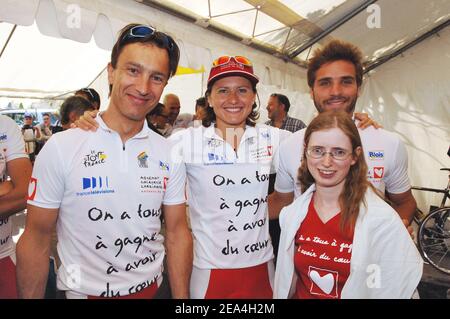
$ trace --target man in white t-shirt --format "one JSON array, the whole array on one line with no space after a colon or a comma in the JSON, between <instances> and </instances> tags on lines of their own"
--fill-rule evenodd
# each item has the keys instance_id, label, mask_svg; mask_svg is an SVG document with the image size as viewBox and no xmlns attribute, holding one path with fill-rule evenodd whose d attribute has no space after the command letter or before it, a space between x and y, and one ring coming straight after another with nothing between
<instances>
[{"instance_id":1,"label":"man in white t-shirt","mask_svg":"<svg viewBox=\"0 0 450 319\"><path fill-rule=\"evenodd\" d=\"M111 62L108 66L108 78L111 88L111 98L107 110L96 119L100 129L93 133L75 129L56 134L46 143L36 162L29 187L27 226L17 246L19 296L26 298L42 298L48 271L48 259L52 229L57 222L58 251L62 266L58 269L58 288L65 291L67 298L86 298L90 299L110 297L137 298L153 298L162 281L164 249L160 218L163 210L166 224L166 244L168 252L168 266L172 295L176 298L187 298L189 277L192 265L192 240L185 217L184 174L170 161L170 150L165 140L144 125L146 114L157 104L169 78L175 74L179 57L179 50L172 38L148 26L131 24L123 28L112 51Z\"/></svg>"},{"instance_id":2,"label":"man in white t-shirt","mask_svg":"<svg viewBox=\"0 0 450 319\"><path fill-rule=\"evenodd\" d=\"M24 141L20 129L13 120L6 116L0 114L0 299L13 298L17 298L16 282L15 249L12 237L12 224L10 216L24 209L26 205L26 201L28 184L31 174L31 163L25 151Z\"/></svg>"},{"instance_id":3,"label":"man in white t-shirt","mask_svg":"<svg viewBox=\"0 0 450 319\"><path fill-rule=\"evenodd\" d=\"M309 62L307 76L310 93L318 112L329 110L346 110L352 117L362 82L363 73L361 51L353 45L340 41L332 41L324 47L315 51L313 56ZM406 224L411 222L416 208L416 203L410 189L410 184L407 169L407 153L404 145L396 135L385 130L370 127L364 130L359 130L363 144L364 152L369 169L368 176L374 186L384 193ZM280 146L280 161L275 184L275 191L269 198L270 218L277 218L282 208L292 202L294 198L300 196L300 191L297 185L297 172L302 158L304 129L295 133Z\"/></svg>"}]
</instances>

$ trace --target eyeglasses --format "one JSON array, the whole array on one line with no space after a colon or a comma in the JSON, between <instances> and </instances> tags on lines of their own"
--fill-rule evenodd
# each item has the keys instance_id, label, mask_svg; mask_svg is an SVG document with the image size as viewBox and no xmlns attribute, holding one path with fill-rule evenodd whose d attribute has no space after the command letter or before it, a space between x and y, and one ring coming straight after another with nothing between
<instances>
[{"instance_id":1,"label":"eyeglasses","mask_svg":"<svg viewBox=\"0 0 450 319\"><path fill-rule=\"evenodd\" d=\"M338 148L332 148L331 151L326 151L324 147L317 146L313 146L313 147L308 148L306 152L307 156L308 156L315 159L319 159L323 158L326 154L329 154L333 159L338 160L344 160L348 158L352 153L353 152L344 149Z\"/></svg>"},{"instance_id":2,"label":"eyeglasses","mask_svg":"<svg viewBox=\"0 0 450 319\"><path fill-rule=\"evenodd\" d=\"M237 63L248 66L252 66L252 64L250 60L245 57L241 56L222 56L213 61L213 67L217 67L229 63L231 59L234 59Z\"/></svg>"},{"instance_id":3,"label":"eyeglasses","mask_svg":"<svg viewBox=\"0 0 450 319\"><path fill-rule=\"evenodd\" d=\"M157 31L155 28L149 26L143 25L133 26L127 33L125 33L121 41L125 41L136 38L146 38L156 34L160 35L164 43L163 43L166 48L167 48L171 53L174 47L174 40L169 36L162 32Z\"/></svg>"}]
</instances>

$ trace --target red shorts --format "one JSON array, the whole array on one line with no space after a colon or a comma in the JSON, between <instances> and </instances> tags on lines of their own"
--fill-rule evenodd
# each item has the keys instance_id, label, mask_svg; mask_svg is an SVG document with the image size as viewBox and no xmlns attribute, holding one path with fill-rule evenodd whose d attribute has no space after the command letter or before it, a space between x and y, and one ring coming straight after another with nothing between
<instances>
[{"instance_id":1,"label":"red shorts","mask_svg":"<svg viewBox=\"0 0 450 319\"><path fill-rule=\"evenodd\" d=\"M193 271L193 275L191 279L191 298L219 299L272 299L273 293L271 284L273 276L273 265L271 261L260 265L245 268L229 269L215 269L209 270L199 269L194 267Z\"/></svg>"},{"instance_id":2,"label":"red shorts","mask_svg":"<svg viewBox=\"0 0 450 319\"><path fill-rule=\"evenodd\" d=\"M0 299L17 299L18 297L16 285L16 268L15 263L12 258L9 256L4 258L0 259Z\"/></svg>"}]
</instances>

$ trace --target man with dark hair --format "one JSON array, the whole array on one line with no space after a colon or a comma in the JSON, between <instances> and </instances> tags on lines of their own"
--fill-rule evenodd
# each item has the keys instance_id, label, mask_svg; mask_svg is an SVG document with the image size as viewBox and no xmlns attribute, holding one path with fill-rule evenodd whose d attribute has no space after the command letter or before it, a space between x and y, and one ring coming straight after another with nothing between
<instances>
[{"instance_id":1,"label":"man with dark hair","mask_svg":"<svg viewBox=\"0 0 450 319\"><path fill-rule=\"evenodd\" d=\"M108 69L108 79L111 89L109 108L94 119L99 129L93 133L77 129L67 130L52 137L42 149L35 166L29 189L27 226L17 245L18 285L19 295L24 298L43 298L47 275L51 232L57 221L58 247L61 265L58 271L58 288L65 291L66 298L154 298L162 282L163 259L165 255L160 218L163 211L166 228L165 239L170 286L174 298L189 298L188 285L192 264L192 237L187 225L185 207L184 183L185 175L171 159L169 146L166 140L149 129L145 123L145 117L157 104L170 77L175 73L179 59L179 48L171 37L146 25L130 24L123 28L113 48Z\"/></svg>"},{"instance_id":2,"label":"man with dark hair","mask_svg":"<svg viewBox=\"0 0 450 319\"><path fill-rule=\"evenodd\" d=\"M293 133L297 131L306 127L306 126L301 120L290 117L288 114L290 107L290 102L287 96L277 93L273 93L270 97L267 105L268 117L271 119L265 123L265 124L289 131Z\"/></svg>"},{"instance_id":3,"label":"man with dark hair","mask_svg":"<svg viewBox=\"0 0 450 319\"><path fill-rule=\"evenodd\" d=\"M350 116L354 116L355 107L362 83L362 53L356 46L342 41L334 40L322 48L316 50L308 65L307 77L311 96L318 112L330 110L345 110ZM369 170L368 175L370 181L377 188L389 199L392 205L406 224L410 223L416 210L416 202L411 193L408 172L408 160L405 146L395 134L382 129L376 129L370 127L366 129L359 129ZM275 191L269 198L269 203L271 218L276 218L283 207L291 203L295 197L300 196L300 190L297 186L297 173L303 153L303 141L304 129L295 133L283 143L280 149L280 162L275 185ZM332 169L324 170L322 174L330 176L335 173Z\"/></svg>"},{"instance_id":4,"label":"man with dark hair","mask_svg":"<svg viewBox=\"0 0 450 319\"><path fill-rule=\"evenodd\" d=\"M166 137L166 135L172 127L168 124L168 117L166 113L165 115L165 109L163 104L162 103L158 103L156 107L150 112L147 115L147 122L149 126L149 127L162 136Z\"/></svg>"},{"instance_id":5,"label":"man with dark hair","mask_svg":"<svg viewBox=\"0 0 450 319\"><path fill-rule=\"evenodd\" d=\"M92 88L83 88L75 92L75 96L80 96L88 100L91 104L95 110L99 110L101 105L100 96L98 92Z\"/></svg>"},{"instance_id":6,"label":"man with dark hair","mask_svg":"<svg viewBox=\"0 0 450 319\"><path fill-rule=\"evenodd\" d=\"M41 149L44 144L52 135L52 130L53 126L51 125L51 121L50 114L48 113L43 113L42 115L43 123L41 123L37 126L40 132L40 138L38 141L39 144Z\"/></svg>"},{"instance_id":7,"label":"man with dark hair","mask_svg":"<svg viewBox=\"0 0 450 319\"><path fill-rule=\"evenodd\" d=\"M207 102L205 97L201 97L196 100L195 109L195 114L193 118L194 121L197 120L201 121L202 119L205 115L207 106Z\"/></svg>"},{"instance_id":8,"label":"man with dark hair","mask_svg":"<svg viewBox=\"0 0 450 319\"><path fill-rule=\"evenodd\" d=\"M61 119L60 119L63 130L69 129L71 124L77 120L80 116L84 114L84 112L90 110L94 110L94 108L90 102L84 98L79 96L73 96L66 99L63 103L60 108L60 113Z\"/></svg>"}]
</instances>

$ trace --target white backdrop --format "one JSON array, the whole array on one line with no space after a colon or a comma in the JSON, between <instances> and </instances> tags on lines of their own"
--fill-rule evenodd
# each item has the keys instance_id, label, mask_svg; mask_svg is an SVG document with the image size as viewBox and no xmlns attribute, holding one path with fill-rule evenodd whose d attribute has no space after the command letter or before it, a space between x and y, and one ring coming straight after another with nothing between
<instances>
[{"instance_id":1,"label":"white backdrop","mask_svg":"<svg viewBox=\"0 0 450 319\"><path fill-rule=\"evenodd\" d=\"M358 104L360 109L365 110L382 123L386 129L396 132L406 144L409 155L409 170L412 184L437 188L444 188L447 184L449 174L438 170L442 167L450 167L450 158L446 155L450 145L450 82L449 78L450 62L450 27L439 34L424 41L409 51L377 68L366 80L362 95ZM438 204L443 196L430 193L416 192L415 195L422 206L425 198L428 204Z\"/></svg>"}]
</instances>

